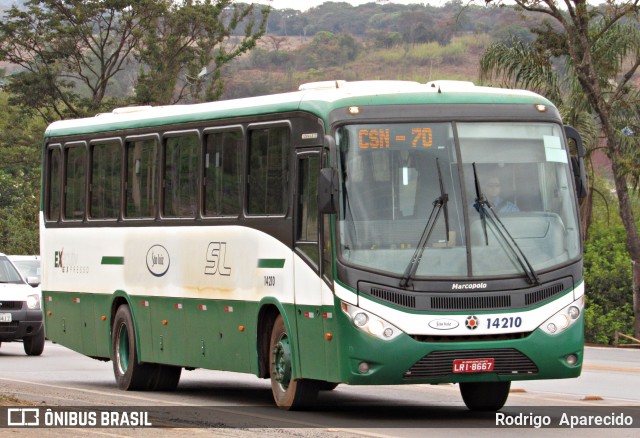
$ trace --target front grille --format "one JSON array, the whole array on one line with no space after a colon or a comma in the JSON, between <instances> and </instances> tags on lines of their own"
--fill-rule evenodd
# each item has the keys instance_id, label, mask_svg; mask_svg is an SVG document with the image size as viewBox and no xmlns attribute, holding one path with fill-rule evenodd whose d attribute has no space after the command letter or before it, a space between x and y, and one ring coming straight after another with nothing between
<instances>
[{"instance_id":1,"label":"front grille","mask_svg":"<svg viewBox=\"0 0 640 438\"><path fill-rule=\"evenodd\" d=\"M18 328L18 321L12 321L14 322L6 323L0 323L0 333L5 334L10 334L15 333Z\"/></svg>"},{"instance_id":2,"label":"front grille","mask_svg":"<svg viewBox=\"0 0 640 438\"><path fill-rule=\"evenodd\" d=\"M398 305L409 308L415 308L416 304L416 300L414 296L409 295L398 292L388 290L379 288L372 287L369 293L373 296Z\"/></svg>"},{"instance_id":3,"label":"front grille","mask_svg":"<svg viewBox=\"0 0 640 438\"><path fill-rule=\"evenodd\" d=\"M0 301L0 313L4 310L19 310L22 308L23 302L24 301Z\"/></svg>"},{"instance_id":4,"label":"front grille","mask_svg":"<svg viewBox=\"0 0 640 438\"><path fill-rule=\"evenodd\" d=\"M515 349L488 349L483 350L443 351L434 351L424 357L414 364L410 369L406 371L403 377L406 379L429 378L445 377L452 374L453 365L453 361L457 359L471 359L492 358L495 360L493 373L507 375L522 374L538 374L538 368L529 358L519 351Z\"/></svg>"},{"instance_id":5,"label":"front grille","mask_svg":"<svg viewBox=\"0 0 640 438\"><path fill-rule=\"evenodd\" d=\"M436 285L439 290L410 290L378 285L365 282L358 283L358 292L398 306L418 311L448 312L455 311L471 312L478 311L504 310L521 309L532 306L556 296L560 295L570 290L573 284L571 276L561 280L532 288L494 291L490 292L476 291L451 291L451 284L442 286L442 282Z\"/></svg>"},{"instance_id":6,"label":"front grille","mask_svg":"<svg viewBox=\"0 0 640 438\"><path fill-rule=\"evenodd\" d=\"M496 295L494 296L444 296L440 297L436 296L431 296L431 308L434 310L464 310L471 309L475 310L482 309L509 309L511 306L511 297L508 295Z\"/></svg>"},{"instance_id":7,"label":"front grille","mask_svg":"<svg viewBox=\"0 0 640 438\"><path fill-rule=\"evenodd\" d=\"M527 293L525 296L525 305L531 305L547 299L557 294L561 293L564 289L563 283L557 283L550 286L531 292Z\"/></svg>"},{"instance_id":8,"label":"front grille","mask_svg":"<svg viewBox=\"0 0 640 438\"><path fill-rule=\"evenodd\" d=\"M419 342L433 343L438 342L469 342L492 341L512 340L523 339L529 336L532 332L522 332L518 333L507 333L497 334L475 335L464 335L460 336L448 335L410 335L413 339Z\"/></svg>"}]
</instances>

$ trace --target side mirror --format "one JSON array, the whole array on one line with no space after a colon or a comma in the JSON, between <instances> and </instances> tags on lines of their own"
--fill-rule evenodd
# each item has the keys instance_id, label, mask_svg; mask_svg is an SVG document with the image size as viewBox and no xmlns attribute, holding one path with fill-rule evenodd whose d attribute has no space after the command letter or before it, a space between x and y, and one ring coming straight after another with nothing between
<instances>
[{"instance_id":1,"label":"side mirror","mask_svg":"<svg viewBox=\"0 0 640 438\"><path fill-rule=\"evenodd\" d=\"M332 168L321 168L318 181L318 210L323 214L333 214L338 212L338 174L336 169Z\"/></svg>"},{"instance_id":2,"label":"side mirror","mask_svg":"<svg viewBox=\"0 0 640 438\"><path fill-rule=\"evenodd\" d=\"M574 140L576 147L576 155L571 154L571 163L574 176L577 197L581 200L587 196L587 186L586 173L584 161L584 149L581 137L577 130L570 126L564 126L565 132L568 139Z\"/></svg>"},{"instance_id":3,"label":"side mirror","mask_svg":"<svg viewBox=\"0 0 640 438\"><path fill-rule=\"evenodd\" d=\"M30 286L35 287L36 287L40 285L40 278L35 276L30 276L26 278L26 281Z\"/></svg>"}]
</instances>

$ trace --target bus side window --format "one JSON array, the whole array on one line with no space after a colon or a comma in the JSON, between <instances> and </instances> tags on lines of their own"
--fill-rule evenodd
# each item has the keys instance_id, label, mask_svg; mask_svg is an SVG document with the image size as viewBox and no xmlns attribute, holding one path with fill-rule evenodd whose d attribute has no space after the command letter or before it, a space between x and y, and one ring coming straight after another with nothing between
<instances>
[{"instance_id":1,"label":"bus side window","mask_svg":"<svg viewBox=\"0 0 640 438\"><path fill-rule=\"evenodd\" d=\"M85 204L86 171L87 151L85 144L65 147L65 168L64 215L66 219L78 220L84 218Z\"/></svg>"},{"instance_id":2,"label":"bus side window","mask_svg":"<svg viewBox=\"0 0 640 438\"><path fill-rule=\"evenodd\" d=\"M290 131L288 127L275 127L264 129L257 129L250 131L248 166L249 171L248 202L247 210L249 214L261 215L266 214L281 215L286 214L288 193L287 186L288 166L290 139Z\"/></svg>"},{"instance_id":3,"label":"bus side window","mask_svg":"<svg viewBox=\"0 0 640 438\"><path fill-rule=\"evenodd\" d=\"M53 221L57 221L60 219L61 207L61 189L62 167L62 162L61 149L58 147L48 149L48 169L47 192L47 219Z\"/></svg>"},{"instance_id":4,"label":"bus side window","mask_svg":"<svg viewBox=\"0 0 640 438\"><path fill-rule=\"evenodd\" d=\"M120 211L120 206L122 157L121 146L119 142L112 142L92 145L90 185L90 217L96 219L118 219Z\"/></svg>"},{"instance_id":5,"label":"bus side window","mask_svg":"<svg viewBox=\"0 0 640 438\"><path fill-rule=\"evenodd\" d=\"M240 130L217 132L206 136L205 145L204 169L205 187L203 213L208 216L221 215L239 215L241 208L240 190L242 169L241 164L242 142L243 136Z\"/></svg>"},{"instance_id":6,"label":"bus side window","mask_svg":"<svg viewBox=\"0 0 640 438\"><path fill-rule=\"evenodd\" d=\"M156 139L138 140L126 143L127 160L127 171L125 218L154 218L155 216L157 201L157 164L158 158L157 143Z\"/></svg>"},{"instance_id":7,"label":"bus side window","mask_svg":"<svg viewBox=\"0 0 640 438\"><path fill-rule=\"evenodd\" d=\"M198 208L198 192L200 149L200 140L197 134L190 134L166 138L165 145L163 187L163 215L167 217L174 217L195 218Z\"/></svg>"}]
</instances>

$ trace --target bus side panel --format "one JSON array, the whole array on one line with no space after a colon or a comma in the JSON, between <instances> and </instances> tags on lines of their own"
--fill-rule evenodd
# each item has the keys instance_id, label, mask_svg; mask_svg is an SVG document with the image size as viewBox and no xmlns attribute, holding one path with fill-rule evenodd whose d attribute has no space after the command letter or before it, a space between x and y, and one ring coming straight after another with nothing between
<instances>
[{"instance_id":1,"label":"bus side panel","mask_svg":"<svg viewBox=\"0 0 640 438\"><path fill-rule=\"evenodd\" d=\"M218 343L222 332L221 323L221 317L222 307L218 302L210 300L194 300L193 303L188 302L188 328L186 332L187 337L186 341L189 345L187 356L187 361L191 366L203 368L211 368L216 369L221 366L222 356L220 353Z\"/></svg>"},{"instance_id":2,"label":"bus side panel","mask_svg":"<svg viewBox=\"0 0 640 438\"><path fill-rule=\"evenodd\" d=\"M52 341L65 346L75 351L82 352L82 334L79 323L73 323L77 319L76 310L77 306L70 298L70 294L64 293L43 291L44 310L45 318L45 328L47 337Z\"/></svg>"},{"instance_id":3,"label":"bus side panel","mask_svg":"<svg viewBox=\"0 0 640 438\"><path fill-rule=\"evenodd\" d=\"M213 333L219 337L214 345L214 352L220 365L217 369L241 372L249 372L251 369L251 363L249 351L250 341L256 330L250 331L249 327L254 325L250 323L249 316L255 314L250 308L257 304L237 301L218 301L217 305L219 309L220 317L220 329L218 333ZM255 343L252 344L255 350Z\"/></svg>"},{"instance_id":4,"label":"bus side panel","mask_svg":"<svg viewBox=\"0 0 640 438\"><path fill-rule=\"evenodd\" d=\"M109 297L93 294L54 292L43 292L46 330L47 337L53 341L88 356L108 358L110 354L110 344L103 341L108 338L110 332L108 318L102 319L102 315L109 315L106 313L97 311L97 309L104 309Z\"/></svg>"},{"instance_id":5,"label":"bus side panel","mask_svg":"<svg viewBox=\"0 0 640 438\"><path fill-rule=\"evenodd\" d=\"M183 300L178 298L165 298L161 299L150 300L151 327L153 356L153 362L175 365L183 365L186 363L185 322L185 312Z\"/></svg>"},{"instance_id":6,"label":"bus side panel","mask_svg":"<svg viewBox=\"0 0 640 438\"><path fill-rule=\"evenodd\" d=\"M111 326L110 311L112 300L110 296L101 294L92 294L93 309L92 309L94 333L90 338L95 349L95 357L106 358L110 358L111 354Z\"/></svg>"},{"instance_id":7,"label":"bus side panel","mask_svg":"<svg viewBox=\"0 0 640 438\"><path fill-rule=\"evenodd\" d=\"M134 318L140 341L141 360L145 362L168 364L172 365L244 372L251 372L252 355L249 348L251 333L255 333L255 328L245 315L252 314L248 309L256 304L234 301L210 300L159 297L135 297L138 309Z\"/></svg>"}]
</instances>

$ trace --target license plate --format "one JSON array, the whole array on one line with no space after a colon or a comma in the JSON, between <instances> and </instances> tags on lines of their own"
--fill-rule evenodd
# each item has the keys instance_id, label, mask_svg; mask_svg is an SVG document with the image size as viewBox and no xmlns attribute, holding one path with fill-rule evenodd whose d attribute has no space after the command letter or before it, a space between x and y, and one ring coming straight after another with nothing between
<instances>
[{"instance_id":1,"label":"license plate","mask_svg":"<svg viewBox=\"0 0 640 438\"><path fill-rule=\"evenodd\" d=\"M476 373L491 372L494 370L494 366L495 360L492 358L481 358L477 359L455 359L453 362L453 373Z\"/></svg>"},{"instance_id":2,"label":"license plate","mask_svg":"<svg viewBox=\"0 0 640 438\"><path fill-rule=\"evenodd\" d=\"M0 313L0 322L12 322L12 314L10 313Z\"/></svg>"}]
</instances>

